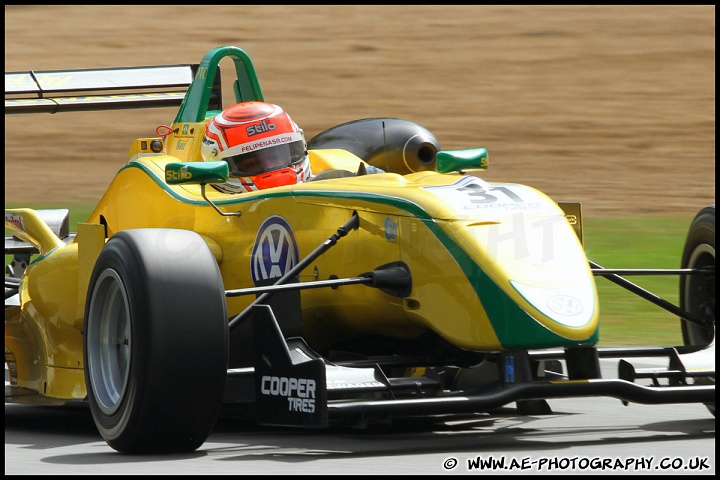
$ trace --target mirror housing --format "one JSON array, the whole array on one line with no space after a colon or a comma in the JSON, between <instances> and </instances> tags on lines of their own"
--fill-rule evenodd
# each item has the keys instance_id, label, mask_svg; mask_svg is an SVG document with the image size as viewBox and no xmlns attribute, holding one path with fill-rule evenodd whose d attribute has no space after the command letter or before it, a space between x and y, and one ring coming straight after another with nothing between
<instances>
[{"instance_id":1,"label":"mirror housing","mask_svg":"<svg viewBox=\"0 0 720 480\"><path fill-rule=\"evenodd\" d=\"M229 176L229 167L227 163L223 161L212 161L208 162L180 162L168 163L165 167L165 177L166 181L169 185L192 184L212 184L227 183Z\"/></svg>"},{"instance_id":2,"label":"mirror housing","mask_svg":"<svg viewBox=\"0 0 720 480\"><path fill-rule=\"evenodd\" d=\"M484 170L488 168L488 153L486 148L476 148L475 149L455 150L442 150L437 152L436 161L436 168L439 173L447 173L465 170Z\"/></svg>"}]
</instances>

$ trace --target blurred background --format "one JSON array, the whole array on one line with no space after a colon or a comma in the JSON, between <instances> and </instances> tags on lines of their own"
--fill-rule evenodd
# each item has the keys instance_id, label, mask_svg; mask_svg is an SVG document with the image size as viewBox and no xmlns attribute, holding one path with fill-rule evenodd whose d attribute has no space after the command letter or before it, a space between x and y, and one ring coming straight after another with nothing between
<instances>
[{"instance_id":1,"label":"blurred background","mask_svg":"<svg viewBox=\"0 0 720 480\"><path fill-rule=\"evenodd\" d=\"M340 123L368 117L393 117L411 120L433 131L444 149L488 148L491 167L481 175L485 180L529 184L558 201L580 201L585 215L585 245L589 258L608 268L678 268L688 225L697 211L715 201L715 5L584 6L421 6L352 5L320 6L216 5L5 6L5 71L21 71L198 63L215 46L235 45L251 56L266 100L283 106L310 137ZM154 136L157 125L170 124L178 111L176 107L146 110L5 116L5 202L14 206L70 208L72 221L83 221L125 162L133 139ZM611 345L656 344L681 344L679 319L650 304L638 304L634 296L606 281L598 280L602 313L601 342ZM667 277L641 277L637 282L662 297L677 303L677 281Z\"/></svg>"},{"instance_id":2,"label":"blurred background","mask_svg":"<svg viewBox=\"0 0 720 480\"><path fill-rule=\"evenodd\" d=\"M434 132L444 149L484 147L490 151L490 168L482 176L487 180L530 184L559 201L581 201L586 216L667 214L689 216L715 199L715 6L701 6L302 6L160 5L82 6L5 6L5 71L196 63L214 46L236 45L251 55L266 100L283 106L310 137L337 124L361 118L387 116L413 120ZM134 138L154 136L156 126L171 123L177 108L132 111L20 115L5 117L5 202L41 205L96 203L119 168L128 160L128 149Z\"/></svg>"}]
</instances>

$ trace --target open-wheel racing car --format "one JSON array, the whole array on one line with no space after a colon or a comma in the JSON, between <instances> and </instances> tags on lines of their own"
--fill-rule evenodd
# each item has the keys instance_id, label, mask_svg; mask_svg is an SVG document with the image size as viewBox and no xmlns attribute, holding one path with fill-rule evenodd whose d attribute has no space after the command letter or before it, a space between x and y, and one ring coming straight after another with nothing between
<instances>
[{"instance_id":1,"label":"open-wheel racing car","mask_svg":"<svg viewBox=\"0 0 720 480\"><path fill-rule=\"evenodd\" d=\"M548 398L605 396L643 404L703 403L714 416L715 374L715 205L700 209L689 230L679 269L659 272L606 269L587 259L582 242L582 217L579 203L559 203L527 185L485 182L477 173L489 165L485 148L445 151L430 130L398 118L367 118L334 126L306 141L314 178L306 182L231 195L213 188L228 181L228 163L200 159L207 119L223 110L220 60L229 58L235 66L234 102L265 101L250 58L242 49L226 45L212 50L196 65L6 73L5 114L180 106L173 124L153 137L134 140L129 156L86 221L70 233L67 209L5 209L6 242L5 321L6 402L88 403L101 437L115 450L131 453L194 451L204 443L220 415L250 415L258 424L320 428L340 423L363 423L409 417L487 412L516 401L519 413L549 413ZM685 344L674 347L598 348L598 275L679 316ZM625 279L630 274L673 274L679 276L679 307ZM666 369L637 369L628 358L666 357ZM618 378L602 378L599 358L618 358Z\"/></svg>"}]
</instances>

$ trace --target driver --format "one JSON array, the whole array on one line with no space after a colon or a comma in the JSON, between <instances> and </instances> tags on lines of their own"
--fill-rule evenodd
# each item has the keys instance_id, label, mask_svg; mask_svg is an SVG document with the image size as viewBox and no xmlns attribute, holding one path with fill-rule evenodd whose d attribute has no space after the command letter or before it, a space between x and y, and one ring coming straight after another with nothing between
<instances>
[{"instance_id":1,"label":"driver","mask_svg":"<svg viewBox=\"0 0 720 480\"><path fill-rule=\"evenodd\" d=\"M304 134L281 107L269 103L252 101L239 103L226 109L208 121L201 148L201 156L204 161L212 161L223 160L229 164L229 179L227 183L212 186L225 193L235 194L278 186L301 183L309 180L312 176Z\"/></svg>"}]
</instances>

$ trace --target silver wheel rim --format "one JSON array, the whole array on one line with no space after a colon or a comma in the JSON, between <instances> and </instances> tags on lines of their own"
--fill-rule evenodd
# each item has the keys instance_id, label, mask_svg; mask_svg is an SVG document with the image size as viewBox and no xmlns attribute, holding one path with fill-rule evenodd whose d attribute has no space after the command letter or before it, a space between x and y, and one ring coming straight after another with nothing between
<instances>
[{"instance_id":1,"label":"silver wheel rim","mask_svg":"<svg viewBox=\"0 0 720 480\"><path fill-rule=\"evenodd\" d=\"M125 285L116 271L111 269L106 269L99 276L92 293L86 332L87 340L87 353L86 364L89 374L91 388L100 410L107 415L115 413L119 407L127 387L130 369L132 341L130 311Z\"/></svg>"}]
</instances>

